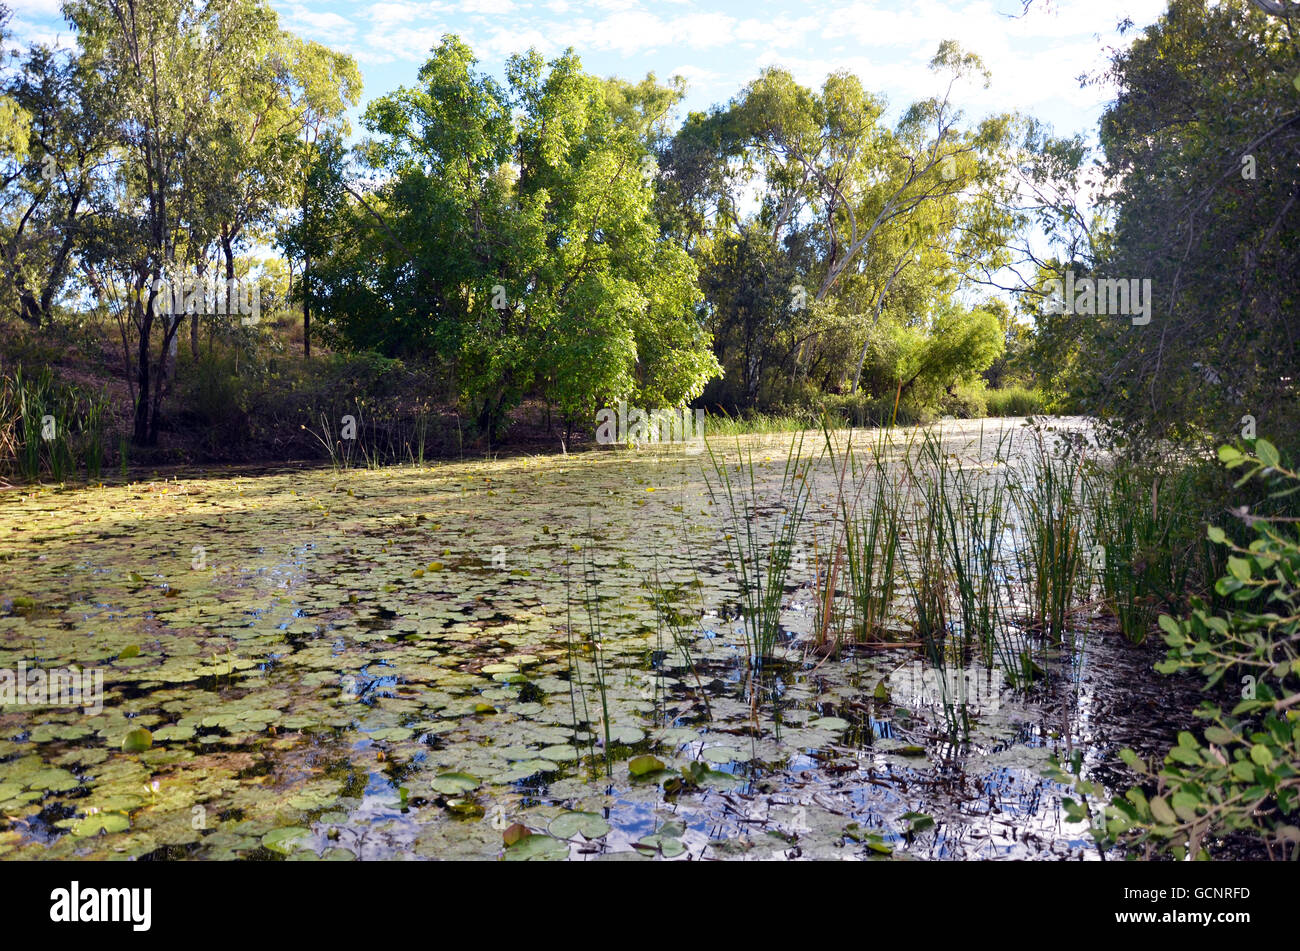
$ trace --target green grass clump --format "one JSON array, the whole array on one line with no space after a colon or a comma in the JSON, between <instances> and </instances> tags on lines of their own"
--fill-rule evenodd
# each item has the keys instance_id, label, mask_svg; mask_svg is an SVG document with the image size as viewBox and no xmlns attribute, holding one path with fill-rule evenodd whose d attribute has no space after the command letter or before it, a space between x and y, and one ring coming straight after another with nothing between
<instances>
[{"instance_id":1,"label":"green grass clump","mask_svg":"<svg viewBox=\"0 0 1300 951\"><path fill-rule=\"evenodd\" d=\"M710 498L723 515L726 544L741 590L743 622L749 665L756 670L770 658L781 632L780 619L785 591L790 575L793 557L800 540L810 489L806 464L801 467L802 437L793 441L785 462L778 498L782 501L773 514L762 514L767 505L759 490L752 453L738 452L739 462L730 464L714 450L714 442L706 441L715 476L708 481Z\"/></svg>"},{"instance_id":2,"label":"green grass clump","mask_svg":"<svg viewBox=\"0 0 1300 951\"><path fill-rule=\"evenodd\" d=\"M1044 396L1039 390L1018 386L989 390L984 394L987 410L987 415L991 417L1018 417L1036 415L1042 415L1046 409L1046 401Z\"/></svg>"}]
</instances>

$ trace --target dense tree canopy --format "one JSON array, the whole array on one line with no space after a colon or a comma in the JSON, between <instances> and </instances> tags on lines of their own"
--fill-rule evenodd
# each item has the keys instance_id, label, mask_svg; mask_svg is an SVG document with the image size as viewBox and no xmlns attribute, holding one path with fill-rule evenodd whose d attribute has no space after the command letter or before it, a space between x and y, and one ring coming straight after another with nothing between
<instances>
[{"instance_id":1,"label":"dense tree canopy","mask_svg":"<svg viewBox=\"0 0 1300 951\"><path fill-rule=\"evenodd\" d=\"M1268 15L1249 2L1208 3L1203 0L1174 0L1164 16L1115 57L1109 77L1121 91L1102 121L1107 224L1071 258L1060 259L1039 273L1044 280L1072 267L1078 275L1151 280L1154 298L1152 323L1138 327L1126 318L1047 313L1037 304L1037 360L1073 386L1089 410L1115 421L1135 437L1190 439L1199 442L1237 434L1248 415L1275 434L1295 433L1298 416L1294 376L1300 361L1300 327L1296 323L1300 273L1296 237L1297 161L1300 156L1300 62L1293 23Z\"/></svg>"}]
</instances>

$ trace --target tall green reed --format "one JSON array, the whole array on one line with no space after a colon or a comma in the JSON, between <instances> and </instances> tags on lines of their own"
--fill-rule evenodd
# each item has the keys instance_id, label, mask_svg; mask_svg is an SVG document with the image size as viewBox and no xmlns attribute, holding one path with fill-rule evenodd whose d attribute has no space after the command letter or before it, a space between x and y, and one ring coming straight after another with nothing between
<instances>
[{"instance_id":1,"label":"tall green reed","mask_svg":"<svg viewBox=\"0 0 1300 951\"><path fill-rule=\"evenodd\" d=\"M1030 470L1010 484L1010 495L1016 510L1021 540L1016 549L1020 583L1027 597L1028 621L1037 631L1059 643L1064 641L1072 612L1080 605L1078 595L1087 564L1088 544L1085 533L1085 518L1082 500L1083 450L1054 452L1048 449L1040 433L1032 443L1033 450L1029 458Z\"/></svg>"},{"instance_id":2,"label":"tall green reed","mask_svg":"<svg viewBox=\"0 0 1300 951\"><path fill-rule=\"evenodd\" d=\"M705 440L715 477L707 480L710 499L722 512L727 551L739 582L747 660L753 671L771 659L781 632L781 616L786 588L790 578L792 557L799 543L809 497L809 469L805 463L801 472L803 438L801 434L791 444L785 460L778 498L771 513L760 492L752 452L738 450L737 477L732 479L732 465L716 453L712 442Z\"/></svg>"}]
</instances>

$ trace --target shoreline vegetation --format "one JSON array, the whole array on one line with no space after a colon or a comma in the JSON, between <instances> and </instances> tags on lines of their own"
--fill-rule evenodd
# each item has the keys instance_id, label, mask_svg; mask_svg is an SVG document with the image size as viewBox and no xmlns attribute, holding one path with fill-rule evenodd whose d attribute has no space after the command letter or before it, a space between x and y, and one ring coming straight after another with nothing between
<instances>
[{"instance_id":1,"label":"shoreline vegetation","mask_svg":"<svg viewBox=\"0 0 1300 951\"><path fill-rule=\"evenodd\" d=\"M961 417L868 399L831 399L794 411L728 413L723 407L637 408L624 403L598 411L585 431L577 427L561 433L548 406L526 401L496 444L472 435L474 425L451 407L408 397L383 380L383 371L403 376L400 383L412 383L412 377L389 367L380 371L375 392L356 393L351 400L321 398L331 383L296 393L291 388L240 398L232 385L205 400L204 409L165 423L159 447L137 447L130 442L130 407L110 397L124 389L121 380L87 373L59 374L47 365L34 375L0 356L0 480L10 486L46 482L82 484L123 477L122 472L198 470L217 465L256 469L323 464L386 465L527 454L633 448L718 437L819 431L823 427L880 429L933 424L948 419L988 419L1046 417L1044 395L1021 386L976 391L978 398L964 403ZM333 381L361 361L341 358L339 372L325 374ZM181 367L180 385L190 385L189 368ZM266 409L245 408L244 399ZM317 358L328 366L329 354Z\"/></svg>"}]
</instances>

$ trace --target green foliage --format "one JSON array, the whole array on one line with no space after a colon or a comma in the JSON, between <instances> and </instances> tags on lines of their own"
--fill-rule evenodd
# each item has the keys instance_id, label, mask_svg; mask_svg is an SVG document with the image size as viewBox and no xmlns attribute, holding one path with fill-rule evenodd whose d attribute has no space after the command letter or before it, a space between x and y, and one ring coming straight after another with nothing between
<instances>
[{"instance_id":1,"label":"green foliage","mask_svg":"<svg viewBox=\"0 0 1300 951\"><path fill-rule=\"evenodd\" d=\"M545 64L536 52L510 58L506 86L476 72L474 55L457 37L447 36L420 71L421 84L371 102L363 122L371 135L360 151L365 162L388 181L364 200L347 188L332 209L339 241L316 263L311 302L336 340L395 356L429 352L453 367L461 396L490 438L503 428L507 411L537 392L569 423L592 420L597 409L621 399L652 405L680 405L697 396L717 367L694 311L699 296L694 263L678 245L660 241L647 169L649 127L642 112L680 96L657 85L610 86L585 73L572 52Z\"/></svg>"},{"instance_id":2,"label":"green foliage","mask_svg":"<svg viewBox=\"0 0 1300 951\"><path fill-rule=\"evenodd\" d=\"M1207 447L1240 434L1243 414L1252 414L1281 439L1292 440L1300 422L1293 370L1300 362L1300 339L1294 331L1295 302L1300 291L1300 246L1294 241L1295 155L1300 133L1294 118L1296 91L1290 80L1300 69L1300 57L1290 24L1245 1L1171 0L1167 12L1124 49L1116 51L1106 80L1119 90L1101 125L1109 203L1115 210L1112 233L1099 233L1091 269L1075 265L1077 277L1093 271L1109 277L1150 279L1155 300L1151 324L1137 327L1124 317L1060 316L1049 320L1042 352L1053 351L1089 411L1111 418L1150 448L1166 438Z\"/></svg>"},{"instance_id":3,"label":"green foliage","mask_svg":"<svg viewBox=\"0 0 1300 951\"><path fill-rule=\"evenodd\" d=\"M1078 605L1088 562L1088 553L1083 506L1083 452L1077 445L1064 452L1049 448L1042 432L1035 432L1032 447L1032 478L1011 484L1009 491L1024 537L1016 549L1020 582L1028 597L1028 620L1035 630L1059 643L1065 639L1071 613Z\"/></svg>"},{"instance_id":4,"label":"green foliage","mask_svg":"<svg viewBox=\"0 0 1300 951\"><path fill-rule=\"evenodd\" d=\"M1223 490L1206 463L1178 458L1174 467L1146 467L1122 457L1094 467L1086 479L1088 504L1094 523L1094 545L1089 554L1090 565L1124 636L1136 643L1142 641L1153 627L1158 610L1179 611L1186 608L1188 592L1207 592L1223 562L1206 542L1201 528L1212 510L1218 507L1218 493Z\"/></svg>"},{"instance_id":5,"label":"green foliage","mask_svg":"<svg viewBox=\"0 0 1300 951\"><path fill-rule=\"evenodd\" d=\"M58 482L77 478L82 471L88 480L98 479L104 463L109 409L106 395L61 383L47 366L35 374L25 374L20 365L10 373L0 373L0 472L15 474L30 482L38 482L45 475Z\"/></svg>"},{"instance_id":6,"label":"green foliage","mask_svg":"<svg viewBox=\"0 0 1300 951\"><path fill-rule=\"evenodd\" d=\"M1039 390L1016 386L999 389L991 389L984 392L988 416L996 417L1015 417L1040 415L1044 413L1045 401L1043 394Z\"/></svg>"},{"instance_id":7,"label":"green foliage","mask_svg":"<svg viewBox=\"0 0 1300 951\"><path fill-rule=\"evenodd\" d=\"M883 121L886 106L849 73L832 73L818 90L802 87L785 69L767 69L727 106L690 116L661 156L667 175L658 202L668 231L689 247L699 265L710 323L726 378L706 392L705 401L748 409L815 403L823 396L846 391L879 400L904 394L933 411L943 392L985 370L1001 350L990 339L1002 335L956 305L954 295L966 274L997 265L1007 220L989 198L1010 130L1008 117L996 117L966 129L946 96L917 101L892 128ZM950 84L986 76L978 59L945 42L930 67ZM758 206L750 216L740 214L756 192Z\"/></svg>"},{"instance_id":8,"label":"green foliage","mask_svg":"<svg viewBox=\"0 0 1300 951\"><path fill-rule=\"evenodd\" d=\"M939 401L939 410L943 415L961 419L974 419L988 416L988 394L982 378L970 383L959 383L950 388Z\"/></svg>"},{"instance_id":9,"label":"green foliage","mask_svg":"<svg viewBox=\"0 0 1300 951\"><path fill-rule=\"evenodd\" d=\"M1217 593L1231 602L1216 614L1198 600L1184 619L1161 614L1159 624L1169 651L1156 670L1167 675L1186 670L1203 676L1208 686L1234 695L1226 712L1220 703L1204 703L1197 715L1208 723L1199 736L1184 730L1159 767L1147 765L1131 749L1120 752L1127 765L1145 777L1145 787L1131 789L1095 812L1094 831L1102 845L1118 842L1184 857L1210 858L1226 837L1244 833L1262 842L1272 856L1294 858L1300 854L1300 727L1296 706L1300 701L1300 544L1290 519L1246 514L1244 519L1255 535L1247 546L1233 542L1222 528L1209 526L1208 541L1227 550L1227 571L1216 584ZM1241 482L1263 478L1273 498L1287 498L1300 491L1300 475L1282 466L1278 450L1261 438L1248 450L1224 446L1219 457L1228 467L1246 470ZM1100 792L1094 783L1078 783L1085 794ZM1077 818L1088 814L1084 805L1072 804Z\"/></svg>"}]
</instances>

